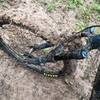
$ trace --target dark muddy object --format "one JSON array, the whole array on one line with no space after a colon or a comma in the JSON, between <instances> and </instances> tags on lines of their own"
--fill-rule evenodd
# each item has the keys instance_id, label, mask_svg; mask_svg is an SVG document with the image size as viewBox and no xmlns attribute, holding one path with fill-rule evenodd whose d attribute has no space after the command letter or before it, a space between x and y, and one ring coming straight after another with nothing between
<instances>
[{"instance_id":1,"label":"dark muddy object","mask_svg":"<svg viewBox=\"0 0 100 100\"><path fill-rule=\"evenodd\" d=\"M53 77L57 77L63 75L64 75L64 73L66 69L64 66L61 70L55 71L51 71L44 69L46 68L41 67L41 64L44 64L49 62L49 63L51 62L52 63L60 60L65 61L65 60L78 59L84 59L88 56L88 52L94 49L100 49L100 35L94 35L92 30L91 32L91 28L95 27L99 27L100 25L95 26L93 26L86 28L81 31L76 33L75 35L79 38L80 37L88 37L88 41L86 45L80 48L75 50L71 50L67 52L64 51L64 43L62 40L60 43L57 47L50 51L46 56L42 56L34 57L31 53L36 50L40 50L46 48L54 46L54 45L50 43L52 42L46 42L48 43L38 45L38 44L35 45L30 47L31 49L32 50L28 53L23 54L19 54L19 53L11 49L4 41L0 36L0 48L5 51L8 55L14 58L19 62L29 67L30 68L31 68L38 72L47 76ZM73 41L73 37L76 37L74 36L72 36L72 39Z\"/></svg>"},{"instance_id":2,"label":"dark muddy object","mask_svg":"<svg viewBox=\"0 0 100 100\"><path fill-rule=\"evenodd\" d=\"M100 63L99 65L95 79L92 91L91 95L90 100L100 100Z\"/></svg>"}]
</instances>

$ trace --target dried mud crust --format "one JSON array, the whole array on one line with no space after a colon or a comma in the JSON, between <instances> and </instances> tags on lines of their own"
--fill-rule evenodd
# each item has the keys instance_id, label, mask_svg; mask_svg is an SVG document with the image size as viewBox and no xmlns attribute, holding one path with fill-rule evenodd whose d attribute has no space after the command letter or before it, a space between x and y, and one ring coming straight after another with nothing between
<instances>
[{"instance_id":1,"label":"dried mud crust","mask_svg":"<svg viewBox=\"0 0 100 100\"><path fill-rule=\"evenodd\" d=\"M93 66L92 62L96 63L94 58L93 57L95 57L95 51L91 54L89 54L93 56L91 58L90 55L88 60L86 60L78 61L77 65L77 69L75 74L74 77L65 75L65 78L61 79L55 79L47 78L37 73L32 70L27 68L22 65L18 64L16 61L9 57L1 50L0 51L0 86L0 99L3 100L42 100L40 99L47 100L81 100L83 99L88 100L88 99L90 95L92 86L91 87L92 82L94 79L96 71L96 66ZM59 35L64 32L68 36L72 35L69 33L73 30L69 30L71 28L75 26L71 23L74 23L75 19L74 16L73 11L69 12L66 14L61 11L54 12L54 14L50 15L53 17L52 18L46 13L45 9L41 7L40 3L34 0L9 0L9 7L5 11L1 11L0 17L1 19L3 15L4 16L9 20L6 24L1 27L0 28L0 34L11 47L20 52L29 51L29 48L26 46L32 45L36 43L40 43L43 41L43 37L47 39L55 44L59 42L60 40ZM59 68L60 63L55 63L57 64L53 64L52 67ZM62 18L62 14L65 18L62 24L59 21L64 18ZM13 24L13 22L16 24L20 25L22 27L19 27ZM76 67L76 64L72 63L72 65ZM68 29L68 33L66 32L66 28ZM43 65L49 67L51 66L46 65ZM12 22L10 24L9 22L10 20ZM69 46L71 47L71 43ZM59 27L62 26L64 27Z\"/></svg>"}]
</instances>

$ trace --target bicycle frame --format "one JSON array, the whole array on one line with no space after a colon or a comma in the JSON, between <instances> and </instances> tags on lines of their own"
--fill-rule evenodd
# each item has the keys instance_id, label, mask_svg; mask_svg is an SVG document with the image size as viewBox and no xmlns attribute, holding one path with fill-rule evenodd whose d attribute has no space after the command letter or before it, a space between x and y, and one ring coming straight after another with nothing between
<instances>
[{"instance_id":1,"label":"bicycle frame","mask_svg":"<svg viewBox=\"0 0 100 100\"><path fill-rule=\"evenodd\" d=\"M54 45L49 43L49 42L44 44L32 46L32 51L29 53L24 54L20 54L12 49L11 50L10 46L5 43L2 37L0 37L0 48L10 56L22 64L28 67L33 69L38 72L46 76L55 77L56 77L60 76L64 74L65 69L64 66L61 70L57 71L52 71L46 70L46 69L41 67L42 62L43 64L45 63L52 62L52 63L57 61L64 60L78 59L81 60L79 59L84 59L88 56L88 52L89 52L94 49L100 49L100 35L95 35L93 34L93 30L91 30L91 28L96 27L100 27L100 25L94 25L96 26L91 26L86 28L81 31L76 33L77 36L84 37L88 37L89 42L84 46L83 47L76 50L65 52L64 51L64 43L62 42L55 48L52 50L45 56L34 57L31 53L36 50L41 50L39 49L47 48L52 46Z\"/></svg>"}]
</instances>

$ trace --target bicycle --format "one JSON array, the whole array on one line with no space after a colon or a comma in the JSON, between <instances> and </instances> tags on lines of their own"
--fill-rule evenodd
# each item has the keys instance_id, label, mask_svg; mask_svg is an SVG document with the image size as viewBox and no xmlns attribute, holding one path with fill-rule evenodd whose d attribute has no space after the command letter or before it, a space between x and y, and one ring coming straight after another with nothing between
<instances>
[{"instance_id":1,"label":"bicycle","mask_svg":"<svg viewBox=\"0 0 100 100\"><path fill-rule=\"evenodd\" d=\"M41 67L41 64L49 63L53 63L59 61L65 60L78 59L78 60L87 58L88 56L88 52L89 52L94 49L96 49L100 50L100 34L95 35L94 32L95 31L94 28L96 27L100 27L100 25L93 25L95 26L91 26L84 29L78 32L76 32L76 33L70 40L69 38L70 42L72 38L73 41L73 39L78 38L87 37L88 39L88 40L87 44L82 47L78 49L66 52L64 50L64 43L65 42L61 41L58 46L53 49L45 56L44 55L35 57L32 54L32 52L46 48L54 46L55 45L50 42L49 41L45 43L39 45L37 44L33 46L30 46L31 51L28 52L30 53L27 53L21 54L10 48L10 46L4 41L2 37L0 37L0 49L1 49L9 55L10 57L15 58L15 60L30 68L31 68L36 71L46 76L53 77L58 77L64 75L64 73L66 69L64 66L61 70L55 71L51 70L53 71L46 70L45 68Z\"/></svg>"}]
</instances>

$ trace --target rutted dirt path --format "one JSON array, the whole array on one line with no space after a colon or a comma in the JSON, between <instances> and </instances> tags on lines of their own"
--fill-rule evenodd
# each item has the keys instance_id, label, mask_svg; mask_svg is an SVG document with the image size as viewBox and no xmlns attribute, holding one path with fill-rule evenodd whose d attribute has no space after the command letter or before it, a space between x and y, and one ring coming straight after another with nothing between
<instances>
[{"instance_id":1,"label":"rutted dirt path","mask_svg":"<svg viewBox=\"0 0 100 100\"><path fill-rule=\"evenodd\" d=\"M61 79L55 79L47 78L37 73L30 69L26 68L23 66L19 64L11 58L6 55L1 49L0 52L0 100L42 100L40 99L47 100L84 100L83 97L86 100L89 100L86 98L89 98L90 94L91 86L91 82L95 78L91 78L95 76L95 72L96 68L90 67L91 66L90 62L92 61L93 63L93 59L91 57L89 58L91 59L78 62L77 69L76 74L75 72L75 77L71 77L65 76L65 78ZM18 24L22 24L22 26L28 26L30 29L30 31L26 29L22 28L16 26L11 23L0 27L0 34L5 40L10 45L15 49L21 52L23 51L27 51L30 49L26 46L32 45L36 43L40 43L43 39L38 36L42 36L46 38L54 43L56 43L60 40L59 35L63 33L66 33L66 35L70 35L69 33L73 31L75 24L75 14L72 10L66 13L61 10L55 12L51 15L42 7L40 3L34 0L9 0L7 7L9 8L7 8L1 9L0 14L1 12L0 17L2 16L6 16L10 18L10 19ZM91 73L89 73L91 79L86 79L89 71ZM55 66L59 67L59 64L55 64ZM90 66L86 66L89 65L90 63Z\"/></svg>"}]
</instances>

